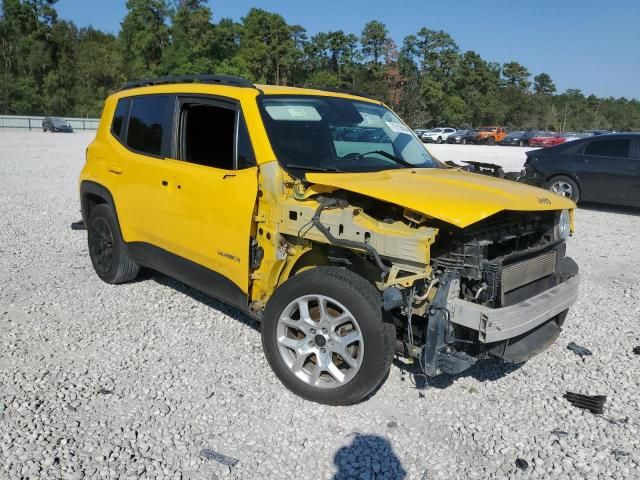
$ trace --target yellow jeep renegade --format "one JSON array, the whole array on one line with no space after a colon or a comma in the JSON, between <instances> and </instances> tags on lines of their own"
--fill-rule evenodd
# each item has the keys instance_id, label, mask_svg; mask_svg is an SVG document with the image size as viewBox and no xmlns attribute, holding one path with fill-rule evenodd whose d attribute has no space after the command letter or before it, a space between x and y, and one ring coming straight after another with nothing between
<instances>
[{"instance_id":1,"label":"yellow jeep renegade","mask_svg":"<svg viewBox=\"0 0 640 480\"><path fill-rule=\"evenodd\" d=\"M533 187L447 167L432 157L412 131L380 101L344 93L252 84L242 78L211 76L165 78L131 83L107 99L96 138L89 147L80 179L80 195L91 260L99 277L110 284L131 281L143 266L160 271L253 315L262 322L262 344L271 367L285 386L306 399L333 405L358 402L376 389L388 373L394 352L414 362L424 375L457 374L490 355L519 364L544 349L557 338L568 310L578 297L578 265L565 255L565 241L573 229L573 202Z\"/></svg>"}]
</instances>

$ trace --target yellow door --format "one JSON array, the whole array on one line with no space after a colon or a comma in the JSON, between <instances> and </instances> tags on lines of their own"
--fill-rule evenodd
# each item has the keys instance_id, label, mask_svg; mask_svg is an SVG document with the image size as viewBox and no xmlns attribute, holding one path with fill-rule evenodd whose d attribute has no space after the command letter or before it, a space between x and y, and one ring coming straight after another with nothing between
<instances>
[{"instance_id":1,"label":"yellow door","mask_svg":"<svg viewBox=\"0 0 640 480\"><path fill-rule=\"evenodd\" d=\"M109 133L109 141L114 148L103 156L111 190L113 195L124 240L129 243L138 242L154 245L158 243L163 235L163 227L159 220L165 194L162 182L167 174L167 165L164 159L170 152L169 141L172 135L172 118L175 102L175 95L148 95L138 97L121 99L118 103L116 115L126 116L129 111L130 118L121 131Z\"/></svg>"},{"instance_id":2,"label":"yellow door","mask_svg":"<svg viewBox=\"0 0 640 480\"><path fill-rule=\"evenodd\" d=\"M174 160L167 159L164 182L165 200L158 212L162 235L160 247L179 256L223 275L246 293L248 289L251 225L257 193L257 167L240 170L226 170Z\"/></svg>"},{"instance_id":3,"label":"yellow door","mask_svg":"<svg viewBox=\"0 0 640 480\"><path fill-rule=\"evenodd\" d=\"M157 246L193 263L185 266L193 276L204 277L208 275L201 267L221 275L224 279L214 275L209 283L219 283L229 290L228 280L246 295L248 291L252 218L256 202L258 186L258 169L246 126L238 102L232 99L179 96L174 124L174 159L164 159L164 176L161 182L165 197L155 212L159 221L157 230L163 233ZM218 296L225 299L230 296L222 292ZM201 279L190 282L201 285Z\"/></svg>"}]
</instances>

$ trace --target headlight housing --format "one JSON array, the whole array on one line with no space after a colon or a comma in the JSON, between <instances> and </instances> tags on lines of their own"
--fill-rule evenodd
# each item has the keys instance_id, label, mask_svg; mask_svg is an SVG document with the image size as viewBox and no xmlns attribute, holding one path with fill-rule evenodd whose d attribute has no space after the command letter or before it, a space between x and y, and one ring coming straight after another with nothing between
<instances>
[{"instance_id":1,"label":"headlight housing","mask_svg":"<svg viewBox=\"0 0 640 480\"><path fill-rule=\"evenodd\" d=\"M556 225L556 239L561 240L566 240L569 238L571 231L571 222L569 210L565 209L557 214Z\"/></svg>"}]
</instances>

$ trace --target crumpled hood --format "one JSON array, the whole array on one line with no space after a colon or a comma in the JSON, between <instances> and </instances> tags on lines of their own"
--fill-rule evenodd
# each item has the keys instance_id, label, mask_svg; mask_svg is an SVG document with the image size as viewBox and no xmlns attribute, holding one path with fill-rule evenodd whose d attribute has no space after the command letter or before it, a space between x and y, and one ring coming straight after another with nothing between
<instances>
[{"instance_id":1,"label":"crumpled hood","mask_svg":"<svg viewBox=\"0 0 640 480\"><path fill-rule=\"evenodd\" d=\"M519 211L535 211L569 209L575 208L575 204L570 200L542 189L503 179L453 169L431 168L417 168L365 173L306 173L307 181L317 184L343 189L395 204L463 228L504 210Z\"/></svg>"}]
</instances>

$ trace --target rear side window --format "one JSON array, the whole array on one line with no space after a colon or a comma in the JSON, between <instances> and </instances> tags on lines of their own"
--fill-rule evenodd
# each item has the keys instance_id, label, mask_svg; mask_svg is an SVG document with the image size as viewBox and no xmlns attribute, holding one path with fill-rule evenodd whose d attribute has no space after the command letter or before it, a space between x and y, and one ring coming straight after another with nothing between
<instances>
[{"instance_id":1,"label":"rear side window","mask_svg":"<svg viewBox=\"0 0 640 480\"><path fill-rule=\"evenodd\" d=\"M605 139L601 140L596 140L587 145L584 152L584 155L603 156L627 158L629 153L630 141L629 139Z\"/></svg>"},{"instance_id":2,"label":"rear side window","mask_svg":"<svg viewBox=\"0 0 640 480\"><path fill-rule=\"evenodd\" d=\"M165 95L153 95L149 96L133 97L127 131L127 146L132 149L143 154L160 157L163 153L163 140L166 144L171 134L171 122L173 110L173 96Z\"/></svg>"},{"instance_id":3,"label":"rear side window","mask_svg":"<svg viewBox=\"0 0 640 480\"><path fill-rule=\"evenodd\" d=\"M111 130L114 136L115 136L119 139L122 139L123 129L125 121L126 120L130 104L130 98L119 99L113 118Z\"/></svg>"}]
</instances>

